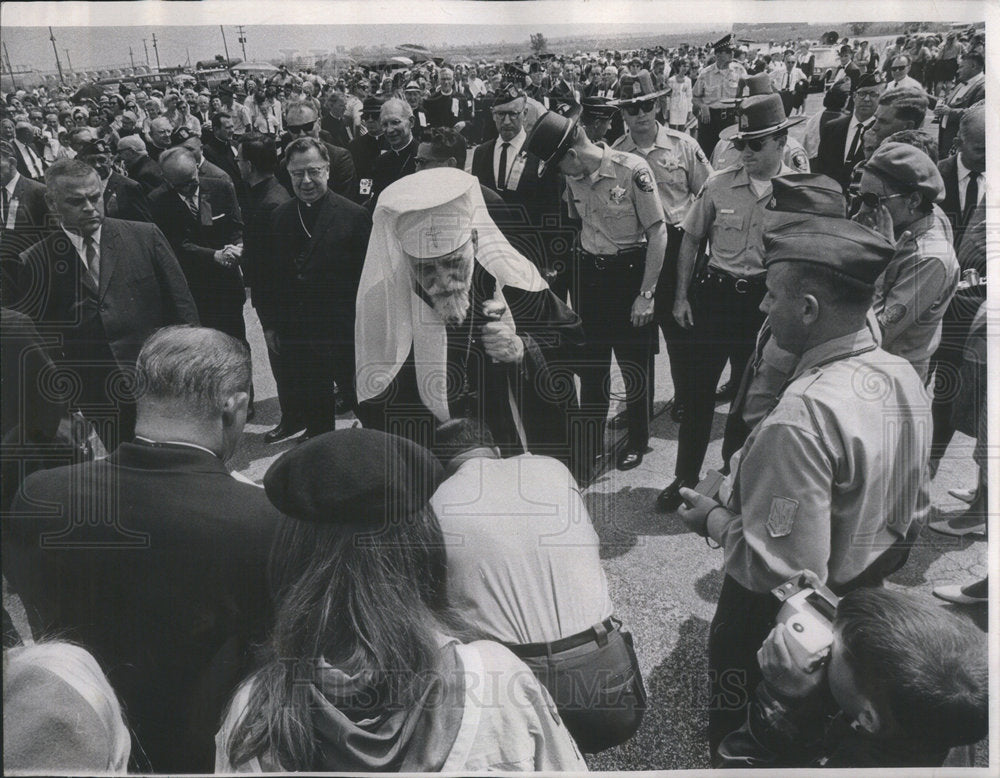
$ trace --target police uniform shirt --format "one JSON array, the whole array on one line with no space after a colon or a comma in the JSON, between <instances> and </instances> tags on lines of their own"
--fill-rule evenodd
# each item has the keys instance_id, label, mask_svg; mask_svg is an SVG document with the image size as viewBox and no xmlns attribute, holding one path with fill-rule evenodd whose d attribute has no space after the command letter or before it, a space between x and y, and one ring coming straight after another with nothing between
<instances>
[{"instance_id":1,"label":"police uniform shirt","mask_svg":"<svg viewBox=\"0 0 1000 778\"><path fill-rule=\"evenodd\" d=\"M601 165L591 175L578 178L567 176L566 198L571 218L577 218L582 220L581 243L584 251L596 255L612 255L622 250L639 247L644 244L646 230L664 220L664 214L652 173L646 161L635 155L613 150L603 144L598 144L603 150Z\"/></svg>"},{"instance_id":2,"label":"police uniform shirt","mask_svg":"<svg viewBox=\"0 0 1000 778\"><path fill-rule=\"evenodd\" d=\"M784 164L796 172L811 173L808 155L800 142L789 135L786 139L782 160ZM716 170L722 170L740 164L741 160L741 153L736 150L731 140L720 140L713 151L711 165Z\"/></svg>"},{"instance_id":3,"label":"police uniform shirt","mask_svg":"<svg viewBox=\"0 0 1000 778\"><path fill-rule=\"evenodd\" d=\"M747 78L747 72L742 65L734 61L730 63L725 70L721 70L714 64L703 69L699 74L693 89L693 97L696 101L700 100L704 105L713 106L723 99L734 99L737 95L739 80Z\"/></svg>"},{"instance_id":4,"label":"police uniform shirt","mask_svg":"<svg viewBox=\"0 0 1000 778\"><path fill-rule=\"evenodd\" d=\"M737 277L748 278L760 276L764 273L763 260L763 237L765 206L771 199L770 187L758 197L751 188L750 177L742 165L715 173L708 179L701 194L694 202L681 224L682 230L699 240L708 235L710 244L710 266ZM785 175L796 172L783 164L775 176Z\"/></svg>"},{"instance_id":5,"label":"police uniform shirt","mask_svg":"<svg viewBox=\"0 0 1000 778\"><path fill-rule=\"evenodd\" d=\"M899 243L892 260L877 281L873 307L883 332L883 349L907 359L922 378L927 376L930 358L940 342L943 316L959 282L960 268L953 247L952 238L946 218L935 205L934 211L909 227L913 237Z\"/></svg>"},{"instance_id":6,"label":"police uniform shirt","mask_svg":"<svg viewBox=\"0 0 1000 778\"><path fill-rule=\"evenodd\" d=\"M660 125L652 150L646 153L639 149L631 135L626 133L613 144L613 150L635 154L646 159L655 179L666 223L674 226L680 223L713 170L701 147L692 136Z\"/></svg>"},{"instance_id":7,"label":"police uniform shirt","mask_svg":"<svg viewBox=\"0 0 1000 778\"><path fill-rule=\"evenodd\" d=\"M921 380L905 361L878 348L868 327L806 350L777 405L751 433L735 463L735 479L727 508L739 514L722 532L726 572L747 589L764 593L803 569L813 570L826 585L843 585L862 573L879 555L905 536L911 522L924 520L930 511L929 488L924 472L928 459L931 427L930 400Z\"/></svg>"}]
</instances>

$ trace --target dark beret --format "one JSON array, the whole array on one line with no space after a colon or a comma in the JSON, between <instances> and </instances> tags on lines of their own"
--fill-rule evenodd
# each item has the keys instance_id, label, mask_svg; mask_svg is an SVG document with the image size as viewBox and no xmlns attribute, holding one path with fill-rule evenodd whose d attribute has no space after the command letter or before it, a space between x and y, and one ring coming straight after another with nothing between
<instances>
[{"instance_id":1,"label":"dark beret","mask_svg":"<svg viewBox=\"0 0 1000 778\"><path fill-rule=\"evenodd\" d=\"M794 214L846 218L847 212L847 203L840 184L828 176L810 173L792 173L772 178L772 197L766 208L768 218L776 217L780 219L780 214Z\"/></svg>"},{"instance_id":2,"label":"dark beret","mask_svg":"<svg viewBox=\"0 0 1000 778\"><path fill-rule=\"evenodd\" d=\"M172 146L178 146L183 144L187 140L193 137L197 137L197 134L185 125L182 125L178 127L171 133L170 140Z\"/></svg>"},{"instance_id":3,"label":"dark beret","mask_svg":"<svg viewBox=\"0 0 1000 778\"><path fill-rule=\"evenodd\" d=\"M855 88L867 88L881 85L883 82L883 78L881 72L877 71L873 73L865 73L861 75Z\"/></svg>"},{"instance_id":4,"label":"dark beret","mask_svg":"<svg viewBox=\"0 0 1000 778\"><path fill-rule=\"evenodd\" d=\"M804 263L826 267L868 285L873 285L888 265L895 252L894 244L878 232L847 219L821 216L813 216L806 220L791 220L765 231L763 236L765 253L764 264L765 268L784 262Z\"/></svg>"},{"instance_id":5,"label":"dark beret","mask_svg":"<svg viewBox=\"0 0 1000 778\"><path fill-rule=\"evenodd\" d=\"M380 528L386 523L415 513L425 506L443 478L443 470L438 460L426 449L404 438L369 429L352 428L333 431L317 436L287 452L271 465L264 478L264 486L270 502L286 515L304 521Z\"/></svg>"},{"instance_id":6,"label":"dark beret","mask_svg":"<svg viewBox=\"0 0 1000 778\"><path fill-rule=\"evenodd\" d=\"M592 97L583 97L581 101L582 109L582 115L584 120L592 119L599 120L612 119L619 109L609 98L594 96Z\"/></svg>"},{"instance_id":7,"label":"dark beret","mask_svg":"<svg viewBox=\"0 0 1000 778\"><path fill-rule=\"evenodd\" d=\"M944 182L936 164L923 151L907 143L887 142L879 147L865 165L865 169L876 173L892 183L920 191L929 202L936 202L944 198Z\"/></svg>"}]
</instances>

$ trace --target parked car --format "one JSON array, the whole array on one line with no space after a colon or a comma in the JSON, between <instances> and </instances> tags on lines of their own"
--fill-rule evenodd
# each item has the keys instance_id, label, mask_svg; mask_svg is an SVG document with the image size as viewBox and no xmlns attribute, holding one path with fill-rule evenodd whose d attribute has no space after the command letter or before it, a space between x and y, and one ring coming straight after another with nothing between
<instances>
[{"instance_id":1,"label":"parked car","mask_svg":"<svg viewBox=\"0 0 1000 778\"><path fill-rule=\"evenodd\" d=\"M822 92L829 88L840 65L840 59L837 47L814 47L809 51L814 57L812 74L810 78L809 92Z\"/></svg>"}]
</instances>

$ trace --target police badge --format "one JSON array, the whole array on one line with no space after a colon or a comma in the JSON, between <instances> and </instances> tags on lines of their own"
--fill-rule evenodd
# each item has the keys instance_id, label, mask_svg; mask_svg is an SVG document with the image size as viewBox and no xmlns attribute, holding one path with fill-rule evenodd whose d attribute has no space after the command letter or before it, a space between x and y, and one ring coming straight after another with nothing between
<instances>
[{"instance_id":1,"label":"police badge","mask_svg":"<svg viewBox=\"0 0 1000 778\"><path fill-rule=\"evenodd\" d=\"M799 502L792 499L780 497L774 497L771 503L769 515L765 525L771 538L785 537L791 533Z\"/></svg>"},{"instance_id":2,"label":"police badge","mask_svg":"<svg viewBox=\"0 0 1000 778\"><path fill-rule=\"evenodd\" d=\"M625 198L626 192L625 188L619 186L615 186L610 191L610 201L615 204L621 204Z\"/></svg>"}]
</instances>

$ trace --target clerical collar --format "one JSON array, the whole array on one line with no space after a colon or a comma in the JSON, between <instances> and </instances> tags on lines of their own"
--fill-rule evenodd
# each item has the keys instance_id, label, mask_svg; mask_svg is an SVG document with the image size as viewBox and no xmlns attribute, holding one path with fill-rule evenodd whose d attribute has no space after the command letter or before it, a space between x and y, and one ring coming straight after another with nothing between
<instances>
[{"instance_id":1,"label":"clerical collar","mask_svg":"<svg viewBox=\"0 0 1000 778\"><path fill-rule=\"evenodd\" d=\"M217 458L221 458L218 454L205 447L185 441L158 441L141 436L135 434L134 441L153 447L185 447L200 450Z\"/></svg>"}]
</instances>

